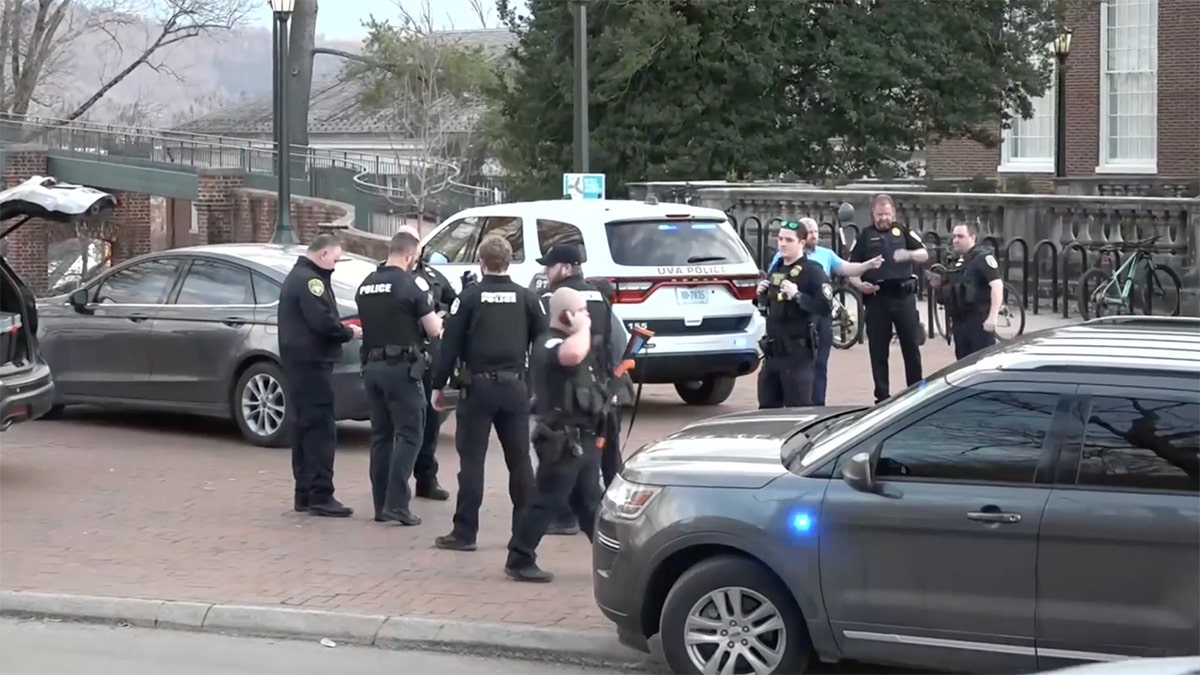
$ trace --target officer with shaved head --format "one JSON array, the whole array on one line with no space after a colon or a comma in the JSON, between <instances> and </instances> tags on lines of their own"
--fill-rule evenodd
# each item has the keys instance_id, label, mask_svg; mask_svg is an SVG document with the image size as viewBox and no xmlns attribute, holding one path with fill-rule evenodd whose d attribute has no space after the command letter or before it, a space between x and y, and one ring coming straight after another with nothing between
<instances>
[{"instance_id":1,"label":"officer with shaved head","mask_svg":"<svg viewBox=\"0 0 1200 675\"><path fill-rule=\"evenodd\" d=\"M531 440L539 461L536 478L536 493L531 505L515 522L504 572L513 580L529 582L550 582L554 575L536 565L536 550L554 518L569 506L585 534L592 540L596 513L602 495L600 485L600 454L597 439L601 437L611 401L602 382L597 378L590 355L592 347L591 324L586 297L576 289L561 286L551 296L549 304L549 331L539 339L531 353L531 376L535 401L535 425Z\"/></svg>"}]
</instances>

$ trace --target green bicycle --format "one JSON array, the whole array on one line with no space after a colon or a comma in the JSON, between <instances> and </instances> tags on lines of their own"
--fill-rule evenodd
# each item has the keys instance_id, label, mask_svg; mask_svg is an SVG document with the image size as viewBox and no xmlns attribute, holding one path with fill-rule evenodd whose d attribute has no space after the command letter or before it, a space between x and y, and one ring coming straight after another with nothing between
<instances>
[{"instance_id":1,"label":"green bicycle","mask_svg":"<svg viewBox=\"0 0 1200 675\"><path fill-rule=\"evenodd\" d=\"M1155 314L1169 316L1179 316L1181 308L1181 281L1179 275L1167 265L1154 263L1149 247L1159 239L1159 234L1134 243L1135 252L1115 269L1111 269L1110 261L1117 248L1109 245L1101 249L1100 266L1087 271L1078 283L1078 305L1081 316L1085 321L1095 317L1133 314L1135 303L1140 312L1146 315ZM1135 295L1135 279L1139 281Z\"/></svg>"}]
</instances>

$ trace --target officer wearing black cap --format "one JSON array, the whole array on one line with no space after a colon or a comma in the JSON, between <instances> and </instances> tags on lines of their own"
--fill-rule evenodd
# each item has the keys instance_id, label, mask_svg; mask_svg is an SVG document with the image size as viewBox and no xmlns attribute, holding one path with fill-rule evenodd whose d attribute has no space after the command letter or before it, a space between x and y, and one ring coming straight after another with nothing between
<instances>
[{"instance_id":1,"label":"officer wearing black cap","mask_svg":"<svg viewBox=\"0 0 1200 675\"><path fill-rule=\"evenodd\" d=\"M756 304L766 316L766 332L761 345L764 357L758 378L758 400L760 409L803 406L811 405L818 344L817 322L821 317L831 316L833 295L828 276L820 264L804 257L804 244L800 234L802 226L798 222L786 221L781 224L777 241L780 258L771 268L767 277L759 283Z\"/></svg>"},{"instance_id":2,"label":"officer wearing black cap","mask_svg":"<svg viewBox=\"0 0 1200 675\"><path fill-rule=\"evenodd\" d=\"M364 382L369 401L372 436L369 470L377 522L396 522L408 526L418 525L422 520L410 511L411 494L408 485L422 440L426 402L423 383L427 363L421 350L422 334L435 339L440 334L442 322L428 301L428 289L422 289L410 271L418 254L419 241L408 232L399 232L391 238L387 260L360 283L356 296L363 337L362 351Z\"/></svg>"},{"instance_id":3,"label":"officer wearing black cap","mask_svg":"<svg viewBox=\"0 0 1200 675\"><path fill-rule=\"evenodd\" d=\"M874 397L877 404L890 396L888 360L894 326L904 361L906 381L909 386L918 382L923 378L919 343L921 327L915 299L916 287L914 266L928 261L928 253L918 235L903 224L895 222L894 201L887 194L879 194L872 202L873 227L863 230L849 256L849 262L862 263L882 254L883 266L863 274L861 279L852 278L850 282L864 294L864 321L874 383Z\"/></svg>"},{"instance_id":4,"label":"officer wearing black cap","mask_svg":"<svg viewBox=\"0 0 1200 675\"><path fill-rule=\"evenodd\" d=\"M440 430L439 411L435 410L432 403L432 368L426 368L423 384L427 401L422 441L413 472L415 480L415 497L439 501L447 500L450 494L438 481L437 473L439 466L435 456ZM427 292L433 310L440 317L444 317L457 298L457 294L446 277L434 268L427 265L418 257L414 270L415 280L418 286ZM436 361L440 340L430 338L423 346L430 365Z\"/></svg>"},{"instance_id":5,"label":"officer wearing black cap","mask_svg":"<svg viewBox=\"0 0 1200 675\"><path fill-rule=\"evenodd\" d=\"M977 244L977 231L973 225L959 223L952 232L952 246L958 257L949 266L940 286L957 359L961 359L996 343L994 331L999 311L1003 303L1003 284L992 247Z\"/></svg>"},{"instance_id":6,"label":"officer wearing black cap","mask_svg":"<svg viewBox=\"0 0 1200 675\"><path fill-rule=\"evenodd\" d=\"M452 532L436 539L437 548L466 551L475 550L479 525L478 516L483 497L485 459L491 428L495 428L510 475L510 494L513 504L513 520L531 502L534 488L529 429L530 399L526 377L529 348L545 327L545 316L534 294L514 282L506 273L514 255L508 241L496 236L484 238L477 249L483 278L464 288L452 306L432 378L435 409L444 409L443 389L459 360L461 393L457 411L456 446L460 460L459 484Z\"/></svg>"},{"instance_id":7,"label":"officer wearing black cap","mask_svg":"<svg viewBox=\"0 0 1200 675\"><path fill-rule=\"evenodd\" d=\"M362 335L358 326L342 325L331 285L332 272L343 251L340 241L334 235L322 234L314 238L285 279L281 289L277 313L280 359L286 399L294 425L292 432L292 468L295 481L294 510L325 517L349 517L354 511L334 498L333 469L337 439L332 378L333 365L342 359L343 344Z\"/></svg>"},{"instance_id":8,"label":"officer wearing black cap","mask_svg":"<svg viewBox=\"0 0 1200 675\"><path fill-rule=\"evenodd\" d=\"M586 281L582 268L584 257L579 247L572 244L558 244L553 246L536 262L544 267L545 289L541 295L543 309L549 313L549 300L555 291L563 287L575 289L585 301L591 318L591 333L592 347L589 354L589 362L595 377L603 386L608 387L617 364L615 360L622 346L619 335L614 335L615 321L610 300L611 289ZM608 486L620 471L622 461L619 443L621 410L620 405L612 405L607 414L604 424L604 443L601 453L600 467L604 485ZM569 535L578 533L580 528L572 513L568 510L549 527L548 534Z\"/></svg>"}]
</instances>

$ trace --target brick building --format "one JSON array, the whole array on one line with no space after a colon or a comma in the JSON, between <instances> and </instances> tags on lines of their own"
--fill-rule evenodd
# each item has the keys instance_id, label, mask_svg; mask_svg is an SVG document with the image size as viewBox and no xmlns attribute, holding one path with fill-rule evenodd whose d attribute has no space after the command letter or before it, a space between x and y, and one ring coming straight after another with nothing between
<instances>
[{"instance_id":1,"label":"brick building","mask_svg":"<svg viewBox=\"0 0 1200 675\"><path fill-rule=\"evenodd\" d=\"M1073 36L1066 68L1066 174L1072 179L1129 177L1129 183L1156 178L1191 182L1200 177L1200 0L1098 0L1081 7L1067 20ZM947 141L929 149L925 168L932 179L984 177L1006 179L1021 176L1046 186L1054 175L1056 140L1055 90L1054 85L1034 105L1034 117L1014 121L1012 128L1003 132L999 148L988 148L966 140ZM1053 58L1053 46L1047 46L1047 58Z\"/></svg>"}]
</instances>

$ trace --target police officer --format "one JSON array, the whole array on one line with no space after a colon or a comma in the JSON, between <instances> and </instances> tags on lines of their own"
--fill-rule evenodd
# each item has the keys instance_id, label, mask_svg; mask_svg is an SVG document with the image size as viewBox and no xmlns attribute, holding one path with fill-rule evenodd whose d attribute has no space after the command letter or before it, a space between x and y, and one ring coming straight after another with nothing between
<instances>
[{"instance_id":1,"label":"police officer","mask_svg":"<svg viewBox=\"0 0 1200 675\"><path fill-rule=\"evenodd\" d=\"M799 222L785 221L780 227L777 243L781 258L759 284L756 304L766 317L766 333L761 345L764 357L758 378L758 400L760 409L811 405L817 344L817 320L831 314L832 289L827 275L820 265L804 257Z\"/></svg>"},{"instance_id":2,"label":"police officer","mask_svg":"<svg viewBox=\"0 0 1200 675\"><path fill-rule=\"evenodd\" d=\"M606 410L612 403L606 388L595 376L590 355L593 342L587 301L578 290L564 286L555 291L550 300L550 324L548 332L541 337L531 356L531 375L535 392L536 422L532 443L539 459L536 495L529 509L515 521L504 572L514 581L549 582L554 576L536 565L536 550L551 522L563 509L570 508L590 541L593 537L596 512L602 495L599 483L599 454L596 447Z\"/></svg>"},{"instance_id":3,"label":"police officer","mask_svg":"<svg viewBox=\"0 0 1200 675\"><path fill-rule=\"evenodd\" d=\"M890 396L888 360L894 326L904 361L906 384L911 385L922 380L922 368L919 344L921 326L916 304L916 286L914 264L924 264L928 259L928 253L918 235L903 224L895 223L895 209L892 197L880 193L872 202L873 227L865 230L857 239L849 257L851 262L862 262L879 255L883 256L882 266L850 281L864 296L864 320L873 377L875 403L881 402Z\"/></svg>"},{"instance_id":4,"label":"police officer","mask_svg":"<svg viewBox=\"0 0 1200 675\"><path fill-rule=\"evenodd\" d=\"M995 326L999 311L1003 303L1003 283L991 248L977 243L977 230L973 225L960 224L954 227L952 234L952 247L958 258L949 265L945 279L941 282L943 298L954 344L956 358L961 359L970 354L995 344Z\"/></svg>"},{"instance_id":5,"label":"police officer","mask_svg":"<svg viewBox=\"0 0 1200 675\"><path fill-rule=\"evenodd\" d=\"M426 368L423 385L427 401L422 441L413 472L416 481L415 497L439 501L447 500L450 494L438 481L437 474L439 466L435 456L440 432L440 414L432 406L432 368ZM448 279L437 270L423 262L419 248L413 271L417 286L426 292L434 312L440 317L444 317L457 296ZM424 345L426 356L430 364L435 362L440 340L430 338ZM410 226L402 226L398 231L406 232L419 239L417 229Z\"/></svg>"},{"instance_id":6,"label":"police officer","mask_svg":"<svg viewBox=\"0 0 1200 675\"><path fill-rule=\"evenodd\" d=\"M572 288L579 292L587 303L591 323L592 347L590 351L590 362L594 372L601 382L608 388L615 368L620 347L615 329L612 307L609 299L611 292L609 288L602 288L585 280L582 269L583 255L577 246L570 244L559 244L551 247L537 263L544 266L545 291L540 295L544 310L549 311L549 299L558 288ZM609 485L621 469L620 436L620 405L610 406L604 425L604 443L601 454L600 465L604 486ZM568 508L550 527L549 534L570 535L578 533L581 529ZM533 286L538 287L540 279L534 279Z\"/></svg>"},{"instance_id":7,"label":"police officer","mask_svg":"<svg viewBox=\"0 0 1200 675\"><path fill-rule=\"evenodd\" d=\"M806 216L798 221L805 228L804 253L805 258L820 265L827 275L831 278L836 275L847 277L855 277L872 269L876 269L882 265L882 256L877 256L863 263L851 263L844 260L830 248L819 245L819 226L815 220ZM813 389L811 406L826 406L826 400L828 363L831 352L833 340L832 326L833 316L828 316L817 319L817 337L818 343L816 361L814 366ZM781 260L781 254L776 253L769 270Z\"/></svg>"},{"instance_id":8,"label":"police officer","mask_svg":"<svg viewBox=\"0 0 1200 675\"><path fill-rule=\"evenodd\" d=\"M529 394L526 382L526 366L530 346L543 329L546 320L534 294L512 281L507 272L514 253L505 238L487 236L477 249L483 275L479 281L464 287L451 309L432 379L434 388L433 404L438 410L445 408L442 390L460 359L461 398L457 411L456 447L460 458L459 486L452 532L435 540L438 548L466 551L475 550L479 525L477 516L483 499L485 458L491 429L494 425L510 475L509 486L514 521L532 498L533 480L529 441Z\"/></svg>"},{"instance_id":9,"label":"police officer","mask_svg":"<svg viewBox=\"0 0 1200 675\"><path fill-rule=\"evenodd\" d=\"M408 526L418 525L422 520L410 511L411 495L408 484L421 444L426 403L422 382L427 363L421 350L422 336L437 337L442 329L441 321L428 302L427 291L420 288L410 270L418 253L419 241L408 232L397 232L390 241L387 261L363 280L356 294L363 339L362 349L364 383L369 401L372 436L369 470L377 522L396 522Z\"/></svg>"},{"instance_id":10,"label":"police officer","mask_svg":"<svg viewBox=\"0 0 1200 675\"><path fill-rule=\"evenodd\" d=\"M349 517L354 511L334 498L333 467L337 440L332 377L333 364L342 360L342 344L362 336L359 327L342 325L330 281L333 270L343 251L339 240L331 234L321 234L314 238L287 276L281 289L277 315L281 366L287 404L292 408L292 466L295 483L294 510L327 517Z\"/></svg>"}]
</instances>

